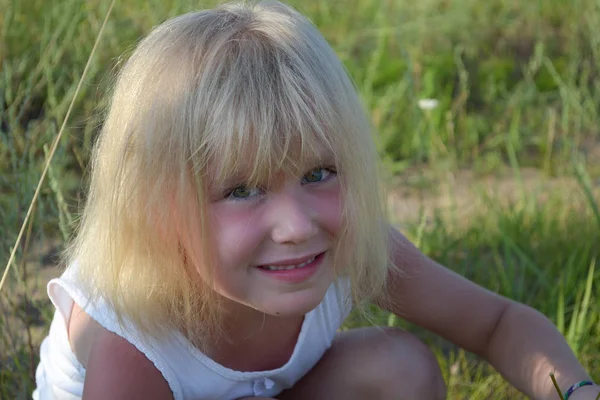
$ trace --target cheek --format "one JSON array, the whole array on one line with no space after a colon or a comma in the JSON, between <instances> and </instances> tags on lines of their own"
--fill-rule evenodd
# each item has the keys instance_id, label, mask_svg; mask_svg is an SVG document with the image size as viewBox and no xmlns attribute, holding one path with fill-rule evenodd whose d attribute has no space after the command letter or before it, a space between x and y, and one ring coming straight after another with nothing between
<instances>
[{"instance_id":1,"label":"cheek","mask_svg":"<svg viewBox=\"0 0 600 400\"><path fill-rule=\"evenodd\" d=\"M311 198L311 202L310 206L316 213L319 222L322 228L330 235L334 237L338 234L341 227L343 207L341 197L341 189L339 183L329 188L323 188L316 192Z\"/></svg>"},{"instance_id":2,"label":"cheek","mask_svg":"<svg viewBox=\"0 0 600 400\"><path fill-rule=\"evenodd\" d=\"M209 216L211 220L211 229L214 239L214 244L219 265L222 267L234 266L250 262L252 258L253 252L259 245L262 237L261 230L261 226L258 222L256 213L252 212L251 208L243 205L222 203L220 204L213 204L209 209Z\"/></svg>"}]
</instances>

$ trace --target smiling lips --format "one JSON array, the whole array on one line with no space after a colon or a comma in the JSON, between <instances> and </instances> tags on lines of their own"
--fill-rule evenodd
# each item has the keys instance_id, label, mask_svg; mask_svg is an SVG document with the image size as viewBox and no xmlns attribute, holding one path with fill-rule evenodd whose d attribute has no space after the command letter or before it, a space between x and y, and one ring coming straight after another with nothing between
<instances>
[{"instance_id":1,"label":"smiling lips","mask_svg":"<svg viewBox=\"0 0 600 400\"><path fill-rule=\"evenodd\" d=\"M272 265L263 265L256 267L262 272L277 279L290 283L299 283L304 281L311 277L316 272L324 257L325 252L324 252L308 257L310 258L301 258L293 260L282 261Z\"/></svg>"},{"instance_id":2,"label":"smiling lips","mask_svg":"<svg viewBox=\"0 0 600 400\"><path fill-rule=\"evenodd\" d=\"M276 270L289 270L297 268L302 268L314 261L316 257L316 255L303 262L298 264L284 265L272 265L260 266L260 268L271 270L271 271Z\"/></svg>"}]
</instances>

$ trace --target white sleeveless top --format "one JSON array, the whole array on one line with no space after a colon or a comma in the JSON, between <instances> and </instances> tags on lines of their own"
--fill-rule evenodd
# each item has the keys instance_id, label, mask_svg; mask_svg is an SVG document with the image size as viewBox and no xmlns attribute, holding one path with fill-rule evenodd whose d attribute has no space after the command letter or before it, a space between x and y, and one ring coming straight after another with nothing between
<instances>
[{"instance_id":1,"label":"white sleeveless top","mask_svg":"<svg viewBox=\"0 0 600 400\"><path fill-rule=\"evenodd\" d=\"M40 361L36 373L37 387L33 394L33 400L81 400L86 371L76 358L69 343L67 329L74 301L103 327L125 338L147 357L161 373L169 385L175 400L194 399L235 399L254 396L273 397L285 389L290 388L315 365L330 346L338 328L351 310L348 285L332 284L321 303L306 315L292 356L286 364L275 370L252 372L242 372L229 369L217 363L203 354L180 333L176 331L166 339L158 341L153 339L141 340L141 335L134 329L123 329L109 307L103 302L93 305L88 303L88 298L74 278L73 268L68 268L61 277L50 281L48 285L48 294L56 309L49 333L41 344Z\"/></svg>"}]
</instances>

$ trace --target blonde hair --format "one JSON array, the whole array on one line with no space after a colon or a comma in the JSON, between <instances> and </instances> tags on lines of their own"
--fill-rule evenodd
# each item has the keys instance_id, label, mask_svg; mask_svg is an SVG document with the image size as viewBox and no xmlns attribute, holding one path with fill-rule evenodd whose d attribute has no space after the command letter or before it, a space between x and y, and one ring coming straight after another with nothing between
<instances>
[{"instance_id":1,"label":"blonde hair","mask_svg":"<svg viewBox=\"0 0 600 400\"><path fill-rule=\"evenodd\" d=\"M213 263L209 249L210 228L203 217L208 171L219 171L215 179L224 179L240 168L238 160L250 161L249 180L257 181L282 168L298 168L325 148L333 153L342 186L343 224L336 246L335 271L349 277L355 305L371 298L382 290L388 266L387 229L378 176L378 159L367 118L352 83L336 54L309 20L290 7L274 1L253 4L225 4L214 9L185 14L172 19L155 28L138 46L118 76L109 113L92 154L90 190L79 230L67 253L67 262L74 263L93 300L104 298L122 320L132 321L143 333L158 337L171 329L182 329L199 343L219 330L218 298L209 279L201 279L189 259L198 260L209 275ZM195 230L204 240L202 249L189 249L185 239Z\"/></svg>"}]
</instances>

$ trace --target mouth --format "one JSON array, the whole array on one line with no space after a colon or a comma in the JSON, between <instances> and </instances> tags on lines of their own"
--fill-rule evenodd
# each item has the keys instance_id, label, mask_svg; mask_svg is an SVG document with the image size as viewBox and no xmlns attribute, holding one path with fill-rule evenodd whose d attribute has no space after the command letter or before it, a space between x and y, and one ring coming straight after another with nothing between
<instances>
[{"instance_id":1,"label":"mouth","mask_svg":"<svg viewBox=\"0 0 600 400\"><path fill-rule=\"evenodd\" d=\"M326 252L322 252L304 259L290 260L276 264L262 265L255 267L260 271L266 275L288 283L300 283L306 281L316 273L325 257Z\"/></svg>"},{"instance_id":2,"label":"mouth","mask_svg":"<svg viewBox=\"0 0 600 400\"><path fill-rule=\"evenodd\" d=\"M318 253L320 254L315 255L304 261L299 263L288 263L290 262L280 263L284 265L263 265L257 267L259 268L271 271L291 270L299 268L303 268L315 261L315 259L323 253Z\"/></svg>"}]
</instances>

